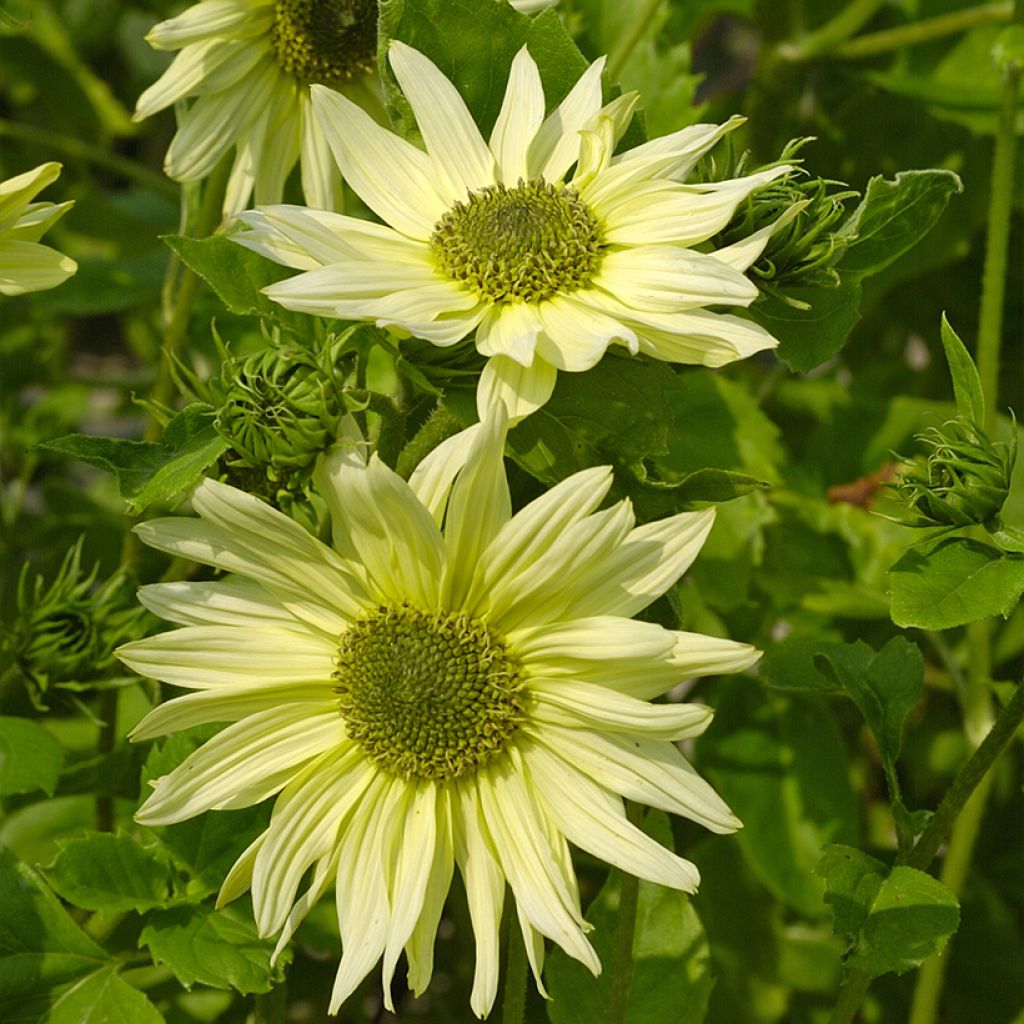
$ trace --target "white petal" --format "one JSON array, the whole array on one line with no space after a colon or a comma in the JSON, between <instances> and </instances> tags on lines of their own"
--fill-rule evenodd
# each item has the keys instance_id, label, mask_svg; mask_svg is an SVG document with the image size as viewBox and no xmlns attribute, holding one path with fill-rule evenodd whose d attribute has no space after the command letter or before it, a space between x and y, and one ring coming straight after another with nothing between
<instances>
[{"instance_id":1,"label":"white petal","mask_svg":"<svg viewBox=\"0 0 1024 1024\"><path fill-rule=\"evenodd\" d=\"M476 401L478 414L482 421L500 404L504 407L509 417L509 424L513 426L543 406L553 393L558 371L553 365L536 356L528 368L506 356L497 355L490 358L485 366L478 384Z\"/></svg>"},{"instance_id":2,"label":"white petal","mask_svg":"<svg viewBox=\"0 0 1024 1024\"><path fill-rule=\"evenodd\" d=\"M476 338L476 349L485 356L503 356L513 360L527 369L533 364L538 335L543 326L536 304L521 302L493 304L480 323Z\"/></svg>"},{"instance_id":3,"label":"white petal","mask_svg":"<svg viewBox=\"0 0 1024 1024\"><path fill-rule=\"evenodd\" d=\"M122 645L116 653L123 662L139 674L191 689L208 689L220 686L261 686L327 682L332 677L337 644L322 634L314 634L299 625L295 628L264 626L255 629L226 626L188 626Z\"/></svg>"},{"instance_id":4,"label":"white petal","mask_svg":"<svg viewBox=\"0 0 1024 1024\"><path fill-rule=\"evenodd\" d=\"M429 238L436 224L450 204L434 184L435 168L427 155L376 123L371 117L341 94L315 84L311 89L314 114L346 181L383 220L407 236L422 240Z\"/></svg>"},{"instance_id":5,"label":"white petal","mask_svg":"<svg viewBox=\"0 0 1024 1024\"><path fill-rule=\"evenodd\" d=\"M640 341L640 350L653 358L668 362L718 367L776 347L779 340L754 321L728 314L715 313L708 310L692 310L684 313L660 314L645 314L641 317L633 317Z\"/></svg>"},{"instance_id":6,"label":"white petal","mask_svg":"<svg viewBox=\"0 0 1024 1024\"><path fill-rule=\"evenodd\" d=\"M0 294L14 296L36 291L47 290L60 285L77 271L77 264L74 260L47 246L36 243L14 239L0 239Z\"/></svg>"},{"instance_id":7,"label":"white petal","mask_svg":"<svg viewBox=\"0 0 1024 1024\"><path fill-rule=\"evenodd\" d=\"M236 0L203 0L176 17L159 23L152 28L145 38L154 49L172 50L201 41L215 35L223 35L234 39L251 38L267 32L272 24L273 5L269 2L257 4L240 2Z\"/></svg>"},{"instance_id":8,"label":"white petal","mask_svg":"<svg viewBox=\"0 0 1024 1024\"><path fill-rule=\"evenodd\" d=\"M601 108L601 78L606 58L601 57L590 65L557 108L542 123L528 151L529 177L541 177L550 182L561 181L578 156L580 148L579 133Z\"/></svg>"},{"instance_id":9,"label":"white petal","mask_svg":"<svg viewBox=\"0 0 1024 1024\"><path fill-rule=\"evenodd\" d=\"M525 44L517 53L511 65L503 103L490 137L489 145L497 161L501 180L512 185L530 176L527 158L529 147L544 118L545 99L538 69Z\"/></svg>"},{"instance_id":10,"label":"white petal","mask_svg":"<svg viewBox=\"0 0 1024 1024\"><path fill-rule=\"evenodd\" d=\"M437 186L451 202L463 200L468 193L494 183L496 179L495 161L458 91L430 60L412 47L393 39L389 43L388 58L400 86L411 106L418 126L434 166Z\"/></svg>"},{"instance_id":11,"label":"white petal","mask_svg":"<svg viewBox=\"0 0 1024 1024\"><path fill-rule=\"evenodd\" d=\"M147 585L140 588L138 594L140 602L155 615L179 625L212 625L262 627L266 625L291 627L298 626L298 620L263 588L256 584L234 579L221 582L192 582L180 581ZM329 635L337 635L345 625L345 620L338 615L335 628L328 631Z\"/></svg>"},{"instance_id":12,"label":"white petal","mask_svg":"<svg viewBox=\"0 0 1024 1024\"><path fill-rule=\"evenodd\" d=\"M456 477L466 464L472 452L476 450L476 437L482 428L480 424L475 424L448 438L429 453L410 475L409 484L417 498L429 511L438 527L442 526L452 486Z\"/></svg>"},{"instance_id":13,"label":"white petal","mask_svg":"<svg viewBox=\"0 0 1024 1024\"><path fill-rule=\"evenodd\" d=\"M701 876L691 862L677 856L630 823L626 816L621 799L599 786L565 759L558 757L541 745L531 744L523 751L524 762L535 789L559 830L576 846L629 873L655 883L688 892L696 891Z\"/></svg>"},{"instance_id":14,"label":"white petal","mask_svg":"<svg viewBox=\"0 0 1024 1024\"><path fill-rule=\"evenodd\" d=\"M57 162L51 161L40 165L28 171L0 182L0 229L5 229L17 220L30 202L37 194L58 178L63 165Z\"/></svg>"},{"instance_id":15,"label":"white petal","mask_svg":"<svg viewBox=\"0 0 1024 1024\"><path fill-rule=\"evenodd\" d=\"M259 835L238 858L229 871L222 884L217 897L216 908L219 909L240 896L250 888L255 859L265 839L266 832Z\"/></svg>"},{"instance_id":16,"label":"white petal","mask_svg":"<svg viewBox=\"0 0 1024 1024\"><path fill-rule=\"evenodd\" d=\"M538 356L561 370L580 372L593 368L601 359L612 342L621 342L636 353L639 342L633 329L611 316L587 304L585 291L560 297L539 304L539 312L545 330L538 343Z\"/></svg>"},{"instance_id":17,"label":"white petal","mask_svg":"<svg viewBox=\"0 0 1024 1024\"><path fill-rule=\"evenodd\" d=\"M306 88L293 80L274 89L266 105L243 138L241 144L253 148L256 153L255 203L259 204L280 203L287 178L298 160L300 151L299 95Z\"/></svg>"},{"instance_id":18,"label":"white petal","mask_svg":"<svg viewBox=\"0 0 1024 1024\"><path fill-rule=\"evenodd\" d=\"M744 123L745 118L734 116L722 125L706 124L691 125L672 134L651 140L613 158L613 167L619 172L615 180L620 184L629 178L654 177L682 180L690 171L699 159L723 137Z\"/></svg>"},{"instance_id":19,"label":"white petal","mask_svg":"<svg viewBox=\"0 0 1024 1024\"><path fill-rule=\"evenodd\" d=\"M135 816L140 823L151 826L178 822L208 811L244 808L260 802L279 790L296 775L302 765L325 751L345 742L343 722L336 709L323 709L320 703L292 702L259 712L228 726L188 757L170 773L151 783L154 789Z\"/></svg>"},{"instance_id":20,"label":"white petal","mask_svg":"<svg viewBox=\"0 0 1024 1024\"><path fill-rule=\"evenodd\" d=\"M551 724L535 729L528 723L524 728L541 744L559 757L565 759L600 785L624 797L689 818L716 833L729 833L741 827L741 823L706 781L701 778L672 744L666 742L608 734L598 734L588 730L566 729Z\"/></svg>"},{"instance_id":21,"label":"white petal","mask_svg":"<svg viewBox=\"0 0 1024 1024\"><path fill-rule=\"evenodd\" d=\"M301 178L303 194L309 207L318 210L335 210L341 199L341 175L331 155L330 149L313 112L309 91L304 89L301 93L299 111L300 120Z\"/></svg>"},{"instance_id":22,"label":"white petal","mask_svg":"<svg viewBox=\"0 0 1024 1024\"><path fill-rule=\"evenodd\" d=\"M74 205L74 200L59 203L41 202L28 204L12 225L6 228L0 226L0 235L7 239L25 242L38 242L45 232L64 216Z\"/></svg>"}]
</instances>

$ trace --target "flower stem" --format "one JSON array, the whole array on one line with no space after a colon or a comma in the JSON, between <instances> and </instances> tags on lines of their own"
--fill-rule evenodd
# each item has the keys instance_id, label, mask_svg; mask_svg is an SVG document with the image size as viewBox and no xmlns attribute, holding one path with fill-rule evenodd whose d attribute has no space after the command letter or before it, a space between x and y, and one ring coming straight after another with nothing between
<instances>
[{"instance_id":1,"label":"flower stem","mask_svg":"<svg viewBox=\"0 0 1024 1024\"><path fill-rule=\"evenodd\" d=\"M606 67L606 73L609 79L616 80L627 62L630 55L648 28L650 22L660 6L663 0L644 0L643 4L633 17L628 31L620 40L609 56Z\"/></svg>"},{"instance_id":2,"label":"flower stem","mask_svg":"<svg viewBox=\"0 0 1024 1024\"><path fill-rule=\"evenodd\" d=\"M78 138L64 135L34 126L0 118L0 135L28 142L45 149L47 153L58 152L108 169L127 179L163 195L177 199L179 189L167 178L144 165L106 150L102 147Z\"/></svg>"},{"instance_id":3,"label":"flower stem","mask_svg":"<svg viewBox=\"0 0 1024 1024\"><path fill-rule=\"evenodd\" d=\"M825 24L794 42L783 42L777 49L777 56L783 60L793 62L801 62L813 59L833 52L869 21L884 4L886 0L851 0L838 14Z\"/></svg>"},{"instance_id":4,"label":"flower stem","mask_svg":"<svg viewBox=\"0 0 1024 1024\"><path fill-rule=\"evenodd\" d=\"M528 962L524 942L513 911L506 914L507 927L506 931L507 955L502 1004L502 1024L525 1024L526 990L528 975Z\"/></svg>"},{"instance_id":5,"label":"flower stem","mask_svg":"<svg viewBox=\"0 0 1024 1024\"><path fill-rule=\"evenodd\" d=\"M397 473L405 479L409 478L416 467L434 448L458 431L458 422L447 408L439 403L417 432L407 443L397 460Z\"/></svg>"},{"instance_id":6,"label":"flower stem","mask_svg":"<svg viewBox=\"0 0 1024 1024\"><path fill-rule=\"evenodd\" d=\"M1003 0L1003 2L987 3L912 23L863 35L843 43L832 52L834 56L844 59L861 59L949 35L957 34L979 26L1009 20L1013 12L1013 0Z\"/></svg>"},{"instance_id":7,"label":"flower stem","mask_svg":"<svg viewBox=\"0 0 1024 1024\"><path fill-rule=\"evenodd\" d=\"M639 886L639 880L631 874L623 874L618 912L616 939L610 986L608 1024L626 1024L629 992L633 968L633 945L635 934Z\"/></svg>"},{"instance_id":8,"label":"flower stem","mask_svg":"<svg viewBox=\"0 0 1024 1024\"><path fill-rule=\"evenodd\" d=\"M867 972L860 970L851 970L847 974L838 996L829 1024L850 1024L854 1020L869 987L871 979Z\"/></svg>"}]
</instances>

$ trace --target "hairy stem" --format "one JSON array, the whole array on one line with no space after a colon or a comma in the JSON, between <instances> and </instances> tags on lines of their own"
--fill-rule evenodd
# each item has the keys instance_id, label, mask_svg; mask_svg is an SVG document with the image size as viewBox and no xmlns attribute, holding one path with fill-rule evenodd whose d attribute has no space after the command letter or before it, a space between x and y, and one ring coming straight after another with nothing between
<instances>
[{"instance_id":1,"label":"hairy stem","mask_svg":"<svg viewBox=\"0 0 1024 1024\"><path fill-rule=\"evenodd\" d=\"M1013 13L1013 1L987 3L912 23L863 35L843 43L833 51L833 56L845 59L862 59L934 39L961 33L975 27L1009 20Z\"/></svg>"},{"instance_id":2,"label":"hairy stem","mask_svg":"<svg viewBox=\"0 0 1024 1024\"><path fill-rule=\"evenodd\" d=\"M528 975L528 961L524 942L517 924L515 914L510 907L506 917L507 925L506 932L507 954L502 1003L502 1024L525 1024L526 990Z\"/></svg>"},{"instance_id":3,"label":"hairy stem","mask_svg":"<svg viewBox=\"0 0 1024 1024\"><path fill-rule=\"evenodd\" d=\"M449 410L442 404L438 404L416 434L409 440L397 460L397 473L407 480L418 464L436 447L458 431L458 422Z\"/></svg>"},{"instance_id":4,"label":"hairy stem","mask_svg":"<svg viewBox=\"0 0 1024 1024\"><path fill-rule=\"evenodd\" d=\"M651 21L661 4L662 0L644 0L638 11L631 15L630 28L611 52L606 65L606 73L610 79L615 80L623 69L629 57L647 30Z\"/></svg>"},{"instance_id":5,"label":"hairy stem","mask_svg":"<svg viewBox=\"0 0 1024 1024\"><path fill-rule=\"evenodd\" d=\"M610 987L608 1024L626 1024L628 1000L633 968L633 946L635 934L639 889L639 880L631 874L623 873L617 919L617 926ZM643 809L638 805L628 805L627 813L630 821L635 825L639 826L643 816Z\"/></svg>"}]
</instances>

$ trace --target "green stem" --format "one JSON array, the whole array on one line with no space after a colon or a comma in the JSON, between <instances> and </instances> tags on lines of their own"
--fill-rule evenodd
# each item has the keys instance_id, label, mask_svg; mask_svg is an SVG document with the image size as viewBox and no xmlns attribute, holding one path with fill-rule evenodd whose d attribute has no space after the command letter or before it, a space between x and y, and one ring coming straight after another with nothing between
<instances>
[{"instance_id":1,"label":"green stem","mask_svg":"<svg viewBox=\"0 0 1024 1024\"><path fill-rule=\"evenodd\" d=\"M147 188L172 198L178 198L178 187L161 174L142 164L108 151L102 147L87 141L53 132L45 129L0 118L0 137L6 136L35 144L49 153L61 153L108 169Z\"/></svg>"},{"instance_id":2,"label":"green stem","mask_svg":"<svg viewBox=\"0 0 1024 1024\"><path fill-rule=\"evenodd\" d=\"M617 927L610 985L608 1024L626 1024L629 993L633 969L633 947L635 935L639 888L639 880L631 874L623 874L617 918ZM639 805L629 805L628 812L629 820L638 827L642 820L643 810Z\"/></svg>"},{"instance_id":3,"label":"green stem","mask_svg":"<svg viewBox=\"0 0 1024 1024\"><path fill-rule=\"evenodd\" d=\"M855 1018L870 985L871 978L867 973L861 970L851 970L847 974L838 996L829 1024L850 1024Z\"/></svg>"},{"instance_id":4,"label":"green stem","mask_svg":"<svg viewBox=\"0 0 1024 1024\"><path fill-rule=\"evenodd\" d=\"M458 431L458 422L445 406L438 404L416 434L408 442L398 458L396 472L405 479L409 478L416 467L434 448Z\"/></svg>"},{"instance_id":5,"label":"green stem","mask_svg":"<svg viewBox=\"0 0 1024 1024\"><path fill-rule=\"evenodd\" d=\"M106 689L101 693L99 713L102 723L100 727L97 745L98 753L102 756L108 755L113 751L117 737L118 701L118 689ZM96 827L99 832L113 832L115 823L114 818L114 802L111 796L97 793L96 802Z\"/></svg>"},{"instance_id":6,"label":"green stem","mask_svg":"<svg viewBox=\"0 0 1024 1024\"><path fill-rule=\"evenodd\" d=\"M283 981L266 993L255 995L253 1012L249 1019L250 1024L281 1024L286 1020L287 1002L287 984Z\"/></svg>"},{"instance_id":7,"label":"green stem","mask_svg":"<svg viewBox=\"0 0 1024 1024\"><path fill-rule=\"evenodd\" d=\"M998 414L998 391L1001 341L1010 226L1012 216L1017 104L1021 67L1013 65L1005 72L993 166L985 259L979 322L977 361L986 403L985 431L992 435Z\"/></svg>"},{"instance_id":8,"label":"green stem","mask_svg":"<svg viewBox=\"0 0 1024 1024\"><path fill-rule=\"evenodd\" d=\"M867 34L843 43L832 52L834 56L844 59L861 59L950 35L961 33L975 27L1009 20L1013 13L1013 1L988 3L904 25Z\"/></svg>"},{"instance_id":9,"label":"green stem","mask_svg":"<svg viewBox=\"0 0 1024 1024\"><path fill-rule=\"evenodd\" d=\"M803 62L831 53L852 36L871 19L887 0L852 0L831 20L814 31L795 41L782 43L776 51L781 60L793 62Z\"/></svg>"},{"instance_id":10,"label":"green stem","mask_svg":"<svg viewBox=\"0 0 1024 1024\"><path fill-rule=\"evenodd\" d=\"M631 16L629 31L621 38L616 46L610 53L606 67L606 73L609 79L616 80L623 69L630 55L647 30L651 21L661 4L663 0L644 0L639 10Z\"/></svg>"},{"instance_id":11,"label":"green stem","mask_svg":"<svg viewBox=\"0 0 1024 1024\"><path fill-rule=\"evenodd\" d=\"M528 975L528 961L524 942L513 911L506 914L507 955L502 1004L502 1024L525 1024L526 990Z\"/></svg>"}]
</instances>

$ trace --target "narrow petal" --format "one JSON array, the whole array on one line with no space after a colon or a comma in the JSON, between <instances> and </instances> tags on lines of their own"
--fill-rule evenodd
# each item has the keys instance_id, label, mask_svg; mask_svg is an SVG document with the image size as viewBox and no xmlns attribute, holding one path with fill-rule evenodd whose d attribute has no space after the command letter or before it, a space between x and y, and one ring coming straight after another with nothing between
<instances>
[{"instance_id":1,"label":"narrow petal","mask_svg":"<svg viewBox=\"0 0 1024 1024\"><path fill-rule=\"evenodd\" d=\"M266 837L265 831L259 835L238 858L229 871L222 884L217 897L216 906L218 910L249 890L256 857Z\"/></svg>"},{"instance_id":2,"label":"narrow petal","mask_svg":"<svg viewBox=\"0 0 1024 1024\"><path fill-rule=\"evenodd\" d=\"M58 203L42 202L32 203L25 207L23 212L11 226L5 229L0 226L0 233L6 238L26 242L38 242L44 233L63 217L74 205L74 200Z\"/></svg>"},{"instance_id":3,"label":"narrow petal","mask_svg":"<svg viewBox=\"0 0 1024 1024\"><path fill-rule=\"evenodd\" d=\"M505 407L512 427L543 406L553 393L558 371L552 364L536 356L528 368L506 356L496 354L487 361L478 383L477 396L477 414L483 421L499 404Z\"/></svg>"},{"instance_id":4,"label":"narrow petal","mask_svg":"<svg viewBox=\"0 0 1024 1024\"><path fill-rule=\"evenodd\" d=\"M508 184L516 184L520 178L529 179L528 150L544 118L545 100L540 76L535 62L524 45L517 53L511 65L503 103L491 134L489 145L498 163L500 180Z\"/></svg>"},{"instance_id":5,"label":"narrow petal","mask_svg":"<svg viewBox=\"0 0 1024 1024\"><path fill-rule=\"evenodd\" d=\"M735 115L722 125L708 124L691 125L672 134L656 138L631 149L613 158L613 167L619 171L618 184L631 176L668 178L682 181L701 157L712 148L721 138L740 127L746 119Z\"/></svg>"},{"instance_id":6,"label":"narrow petal","mask_svg":"<svg viewBox=\"0 0 1024 1024\"><path fill-rule=\"evenodd\" d=\"M251 38L265 33L272 25L273 4L269 3L254 4L241 2L237 0L202 0L174 18L158 23L147 34L146 39L153 48L163 50L175 50L187 45L196 43L215 35L229 35L233 38Z\"/></svg>"},{"instance_id":7,"label":"narrow petal","mask_svg":"<svg viewBox=\"0 0 1024 1024\"><path fill-rule=\"evenodd\" d=\"M309 207L318 210L335 210L341 198L341 175L331 155L330 149L313 112L309 91L304 89L300 95L299 115L300 119L301 181L304 198Z\"/></svg>"},{"instance_id":8,"label":"narrow petal","mask_svg":"<svg viewBox=\"0 0 1024 1024\"><path fill-rule=\"evenodd\" d=\"M62 166L59 162L50 161L36 167L31 170L0 182L0 229L5 229L16 221L36 195L59 177Z\"/></svg>"},{"instance_id":9,"label":"narrow petal","mask_svg":"<svg viewBox=\"0 0 1024 1024\"><path fill-rule=\"evenodd\" d=\"M311 90L313 111L344 178L374 212L394 228L411 238L426 240L450 204L434 184L435 167L427 155L396 135L377 124L371 117L341 94L316 84Z\"/></svg>"},{"instance_id":10,"label":"narrow petal","mask_svg":"<svg viewBox=\"0 0 1024 1024\"><path fill-rule=\"evenodd\" d=\"M472 452L476 451L477 435L482 428L480 424L475 424L448 438L430 452L410 475L409 484L417 498L429 511L440 529L443 524L451 489L455 479L466 464Z\"/></svg>"},{"instance_id":11,"label":"narrow petal","mask_svg":"<svg viewBox=\"0 0 1024 1024\"><path fill-rule=\"evenodd\" d=\"M664 314L647 314L632 318L637 330L641 351L655 359L676 363L719 367L778 346L778 340L765 329L753 321L729 314L716 313L708 310L691 310L684 313Z\"/></svg>"},{"instance_id":12,"label":"narrow petal","mask_svg":"<svg viewBox=\"0 0 1024 1024\"><path fill-rule=\"evenodd\" d=\"M538 743L560 758L567 760L601 786L626 798L686 817L716 833L729 833L741 827L741 823L707 782L701 778L672 744L665 742L547 725L536 729L529 724L524 727Z\"/></svg>"},{"instance_id":13,"label":"narrow petal","mask_svg":"<svg viewBox=\"0 0 1024 1024\"><path fill-rule=\"evenodd\" d=\"M335 709L327 709L304 702L293 702L251 715L244 720L228 726L188 757L170 773L150 784L155 788L136 814L136 821L149 826L178 822L208 811L243 808L259 803L285 786L305 762L345 741L343 722Z\"/></svg>"},{"instance_id":14,"label":"narrow petal","mask_svg":"<svg viewBox=\"0 0 1024 1024\"><path fill-rule=\"evenodd\" d=\"M476 349L485 356L505 356L527 368L532 365L538 337L543 325L536 304L516 302L493 304L481 322L476 337Z\"/></svg>"},{"instance_id":15,"label":"narrow petal","mask_svg":"<svg viewBox=\"0 0 1024 1024\"><path fill-rule=\"evenodd\" d=\"M696 892L700 877L695 865L669 851L628 821L620 798L598 785L567 760L557 756L542 746L530 743L522 753L526 770L542 802L558 829L576 846L629 873L652 882L687 892Z\"/></svg>"},{"instance_id":16,"label":"narrow petal","mask_svg":"<svg viewBox=\"0 0 1024 1024\"><path fill-rule=\"evenodd\" d=\"M538 355L562 371L581 372L593 368L601 359L612 342L620 342L636 352L639 344L636 334L632 328L604 312L587 304L586 292L579 292L572 295L556 297L539 305L540 316L544 329L538 344Z\"/></svg>"},{"instance_id":17,"label":"narrow petal","mask_svg":"<svg viewBox=\"0 0 1024 1024\"><path fill-rule=\"evenodd\" d=\"M495 160L458 91L430 60L420 52L397 40L390 40L388 52L389 61L401 88L413 109L417 124L435 168L435 180L449 202L462 201L468 193L494 183L496 179Z\"/></svg>"},{"instance_id":18,"label":"narrow petal","mask_svg":"<svg viewBox=\"0 0 1024 1024\"><path fill-rule=\"evenodd\" d=\"M31 292L51 289L62 283L77 271L77 262L54 249L37 243L6 238L0 240L0 294L14 296Z\"/></svg>"}]
</instances>

